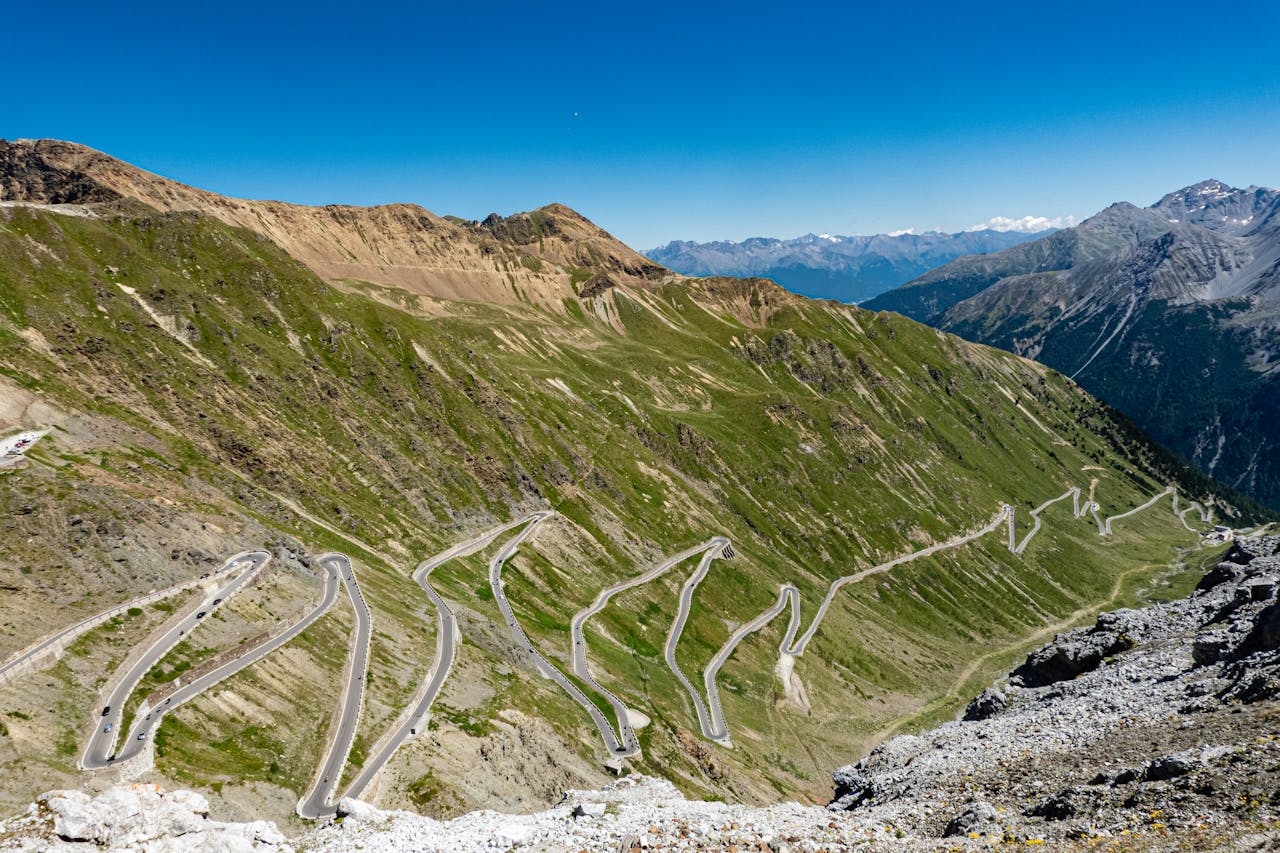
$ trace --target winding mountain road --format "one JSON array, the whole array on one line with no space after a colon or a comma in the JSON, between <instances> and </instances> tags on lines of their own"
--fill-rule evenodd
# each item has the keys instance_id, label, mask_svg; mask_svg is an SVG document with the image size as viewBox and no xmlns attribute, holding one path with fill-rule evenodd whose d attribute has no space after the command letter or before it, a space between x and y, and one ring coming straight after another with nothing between
<instances>
[{"instance_id":1,"label":"winding mountain road","mask_svg":"<svg viewBox=\"0 0 1280 853\"><path fill-rule=\"evenodd\" d=\"M1033 520L1033 525L1022 540L1015 545L1016 533L1016 518L1011 506L1008 511L1009 537L1009 550L1016 555L1021 556L1031 540L1039 531L1042 525L1040 514L1050 506L1069 497L1073 499L1073 516L1077 519L1081 518L1084 514L1097 506L1092 500L1086 500L1082 506L1080 501L1081 493L1080 487L1074 485L1065 493L1055 498L1049 499L1029 512Z\"/></svg>"},{"instance_id":2,"label":"winding mountain road","mask_svg":"<svg viewBox=\"0 0 1280 853\"><path fill-rule=\"evenodd\" d=\"M117 760L123 760L139 752L149 727L140 731L140 738L126 742L117 757L115 747L126 703L142 678L207 616L245 586L271 558L267 552L259 551L234 556L226 564L229 570L249 565L211 593L196 607L189 608L188 613L145 649L130 668L116 678L114 686L109 690L102 715L94 715L95 724L79 763L82 769L102 769ZM139 714L149 716L145 709L140 709Z\"/></svg>"},{"instance_id":3,"label":"winding mountain road","mask_svg":"<svg viewBox=\"0 0 1280 853\"><path fill-rule=\"evenodd\" d=\"M712 560L725 553L732 554L730 542L726 537L714 537L708 544L708 549L704 554L697 568L683 586L680 593L678 610L664 645L664 657L668 666L689 693L704 737L729 746L729 737L727 729L717 727L701 695L680 667L676 659L676 649L690 613L693 595L697 587L708 574Z\"/></svg>"},{"instance_id":4,"label":"winding mountain road","mask_svg":"<svg viewBox=\"0 0 1280 853\"><path fill-rule=\"evenodd\" d=\"M526 518L500 525L452 547L420 563L412 576L426 593L436 610L436 655L431 671L409 706L375 747L371 756L344 792L343 797L359 797L385 766L404 742L415 735L425 723L425 718L447 679L456 656L456 645L459 638L456 620L449 606L428 582L432 570L456 558L472 554L487 546L500 535L523 524L535 524L542 516L531 515Z\"/></svg>"},{"instance_id":5,"label":"winding mountain road","mask_svg":"<svg viewBox=\"0 0 1280 853\"><path fill-rule=\"evenodd\" d=\"M1096 502L1082 499L1077 486L1029 511L1034 524L1018 541L1014 507L1006 504L987 526L833 580L806 631L797 638L801 625L801 592L791 583L780 585L777 600L759 615L735 630L702 671L706 700L678 665L675 652L691 613L693 595L709 573L713 559L734 557L731 541L720 535L669 557L639 575L602 589L589 606L574 614L570 627L571 673L606 701L617 717L617 730L599 705L535 648L510 607L502 580L502 567L554 511L541 511L485 531L419 564L412 576L434 605L437 617L436 658L418 693L373 749L372 754L343 793L359 797L400 747L422 727L453 666L459 634L453 611L429 583L430 572L453 559L480 551L508 531L524 525L489 562L489 577L495 601L516 642L530 655L538 672L554 682L589 713L612 760L639 754L640 748L626 704L594 679L588 661L585 627L619 593L651 581L699 553L699 565L681 587L676 613L664 644L664 660L690 696L704 738L732 748L718 690L718 674L742 641L790 609L790 617L779 647L779 674L785 678L794 659L804 654L841 588L914 560L965 545L1008 524L1009 550L1019 556L1042 527L1041 514L1052 505L1071 497L1076 519L1092 512L1102 536L1112 534L1112 523L1146 510L1171 494L1173 512L1189 531L1186 514L1197 509L1203 521L1210 518L1209 510L1194 500L1180 511L1177 490L1172 486L1130 510L1103 519ZM268 641L184 685L180 678L158 708L140 705L124 743L116 750L118 731L128 700L144 676L206 617L249 584L272 557L263 550L234 555L216 574L134 600L150 601L203 582L215 588L165 630L107 687L104 714L96 717L79 764L90 771L118 764L141 753L165 714L289 643L332 607L343 587L356 616L347 662L344 689L336 707L329 744L309 790L298 802L297 813L304 818L326 818L336 813L335 795L359 727L369 662L372 619L348 557L332 552L316 558L325 573L325 592L316 607ZM127 607L125 603L42 639L0 668L0 677Z\"/></svg>"},{"instance_id":6,"label":"winding mountain road","mask_svg":"<svg viewBox=\"0 0 1280 853\"><path fill-rule=\"evenodd\" d=\"M121 751L115 758L115 762L125 761L143 750L145 739L138 735L149 735L160 723L164 715L182 705L226 679L268 656L303 632L317 619L329 610L336 601L340 586L337 565L325 562L321 557L320 563L326 570L325 590L319 604L278 636L240 656L180 687L155 709L140 707L128 738Z\"/></svg>"},{"instance_id":7,"label":"winding mountain road","mask_svg":"<svg viewBox=\"0 0 1280 853\"><path fill-rule=\"evenodd\" d=\"M53 650L60 644L66 644L115 615L126 612L130 607L137 607L172 596L204 584L216 583L226 575L237 570L243 561L249 557L249 551L229 558L220 569L208 576L184 581L169 587L114 606L43 638L15 655L0 667L0 683L2 683L23 665L34 661L44 654Z\"/></svg>"},{"instance_id":8,"label":"winding mountain road","mask_svg":"<svg viewBox=\"0 0 1280 853\"><path fill-rule=\"evenodd\" d=\"M622 743L617 736L612 725L598 706L557 668L546 659L533 645L515 617L506 596L501 577L503 565L515 552L522 541L534 532L539 524L555 513L548 511L532 514L533 521L498 553L490 563L490 580L495 600L515 640L533 659L535 666L542 675L556 683L592 717L609 753L618 758L633 754L630 746Z\"/></svg>"},{"instance_id":9,"label":"winding mountain road","mask_svg":"<svg viewBox=\"0 0 1280 853\"><path fill-rule=\"evenodd\" d=\"M1016 541L1015 511L1012 505L1005 504L998 515L986 526L959 537L901 556L882 564L838 579L832 583L809 628L798 642L794 640L800 624L801 597L798 589L789 583L782 586L777 601L757 617L736 630L716 653L706 667L703 676L709 707L704 707L700 696L674 662L673 646L669 641L668 662L693 698L704 738L725 745L731 745L730 734L722 712L717 684L719 670L746 637L764 627L790 604L791 618L778 650L782 659L800 657L818 629L836 593L844 586L940 551L957 548L996 530L1003 523L1008 523L1009 551L1021 556L1030 541L1041 528L1040 514L1051 505L1067 498L1073 498L1073 514L1076 519L1091 511L1097 520L1100 535L1110 535L1112 522L1148 509L1169 494L1173 494L1173 511L1177 514L1177 490L1170 486L1144 503L1128 511L1103 519L1098 515L1099 505L1092 500L1080 501L1081 489L1073 486L1063 494L1047 501L1030 511L1034 524L1021 541ZM673 629L677 637L687 617L686 600L705 575L706 558L703 564L686 585ZM780 665L779 672L791 669Z\"/></svg>"},{"instance_id":10,"label":"winding mountain road","mask_svg":"<svg viewBox=\"0 0 1280 853\"><path fill-rule=\"evenodd\" d=\"M1189 501L1187 506L1180 511L1176 509L1177 505L1177 495L1175 494L1174 502L1175 510L1184 528L1191 532L1196 533L1200 532L1186 521L1186 515L1191 512L1198 510L1201 522L1208 524L1212 524L1212 510L1195 501Z\"/></svg>"},{"instance_id":11,"label":"winding mountain road","mask_svg":"<svg viewBox=\"0 0 1280 853\"><path fill-rule=\"evenodd\" d=\"M628 707L612 693L599 684L591 673L587 660L587 649L584 634L585 623L594 615L604 609L615 594L651 581L698 553L712 549L721 550L729 541L722 538L716 538L698 546L692 547L668 558L653 568L636 577L601 590L591 605L575 614L571 622L572 666L573 673L606 699L613 709L618 720L620 738L627 752L614 753L620 758L640 753L640 747L628 714Z\"/></svg>"},{"instance_id":12,"label":"winding mountain road","mask_svg":"<svg viewBox=\"0 0 1280 853\"><path fill-rule=\"evenodd\" d=\"M1164 497L1169 495L1173 495L1173 512L1177 513L1177 492L1175 488L1170 486L1143 504L1119 514L1107 517L1103 523L1103 535L1113 535L1112 522L1128 517L1145 510L1156 504Z\"/></svg>"},{"instance_id":13,"label":"winding mountain road","mask_svg":"<svg viewBox=\"0 0 1280 853\"><path fill-rule=\"evenodd\" d=\"M313 819L336 815L336 803L330 804L330 799L339 782L353 743L361 714L368 666L372 621L368 606L363 597L349 559L341 554L331 553L320 556L319 561L338 573L355 611L356 623L352 638L347 667L347 677L339 710L339 717L329 750L322 760L310 792L299 801L296 812L303 818Z\"/></svg>"}]
</instances>

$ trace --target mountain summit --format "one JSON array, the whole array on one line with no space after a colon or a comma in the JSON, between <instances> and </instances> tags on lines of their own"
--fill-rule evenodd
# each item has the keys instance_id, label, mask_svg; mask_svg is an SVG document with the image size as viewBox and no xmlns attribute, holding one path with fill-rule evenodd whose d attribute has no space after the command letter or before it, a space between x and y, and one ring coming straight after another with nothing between
<instances>
[{"instance_id":1,"label":"mountain summit","mask_svg":"<svg viewBox=\"0 0 1280 853\"><path fill-rule=\"evenodd\" d=\"M1213 179L1168 194L1147 208L1117 203L1077 226L994 255L962 257L866 304L868 308L897 311L967 337L1045 361L1133 418L1159 440L1215 476L1274 506L1280 506L1280 251L1280 191L1252 186L1240 190Z\"/></svg>"},{"instance_id":2,"label":"mountain summit","mask_svg":"<svg viewBox=\"0 0 1280 853\"><path fill-rule=\"evenodd\" d=\"M40 203L98 203L132 199L162 212L195 211L269 238L329 282L347 286L361 282L394 286L421 297L500 303L526 301L562 311L562 299L575 295L589 278L596 287L621 283L644 286L674 277L668 270L640 255L568 207L557 203L504 219L495 215L480 223L437 215L414 204L390 204L367 207L336 205L313 207L280 202L230 198L164 178L82 145L56 140L0 140L0 200Z\"/></svg>"},{"instance_id":3,"label":"mountain summit","mask_svg":"<svg viewBox=\"0 0 1280 853\"><path fill-rule=\"evenodd\" d=\"M827 298L845 302L860 302L963 255L999 251L1042 236L1045 232L1030 233L980 229L950 234L939 232L882 234L867 236L807 235L791 239L757 237L738 242L723 241L704 243L676 241L646 252L646 256L682 274L696 276L755 276L769 278L796 292L815 298Z\"/></svg>"}]
</instances>

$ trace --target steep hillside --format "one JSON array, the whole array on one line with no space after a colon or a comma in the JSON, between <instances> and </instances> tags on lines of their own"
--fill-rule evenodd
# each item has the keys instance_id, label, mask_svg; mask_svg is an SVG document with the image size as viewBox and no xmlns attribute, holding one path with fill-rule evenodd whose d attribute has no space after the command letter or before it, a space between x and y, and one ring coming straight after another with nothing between
<instances>
[{"instance_id":1,"label":"steep hillside","mask_svg":"<svg viewBox=\"0 0 1280 853\"><path fill-rule=\"evenodd\" d=\"M446 815L477 806L529 807L605 778L600 739L587 713L511 637L514 618L553 667L569 672L571 619L598 594L718 535L730 540L695 591L674 659L691 674L791 588L808 627L832 581L874 568L880 573L836 590L806 653L778 656L787 617L777 617L736 647L717 679L734 749L702 737L688 693L664 656L676 602L695 562L618 593L585 633L594 678L646 718L631 767L667 777L687 792L750 801L826 796L829 770L888 730L941 716L1044 633L1134 595L1196 535L1170 511L1165 485L1212 500L1125 422L1046 367L893 316L801 299L766 281L717 279L631 286L620 273L611 286L552 305L430 301L378 284L329 285L271 241L209 215L97 200L71 214L30 204L0 208L0 373L3 426L49 425L54 431L1 477L0 656L54 629L163 585L209 572L233 552L266 546L275 556L270 573L211 615L146 677L145 691L156 690L312 606L321 593L320 552L349 554L372 617L372 646L359 723L344 779L351 779L430 673L438 653L434 608L409 571L427 557L532 510L555 510L491 582L493 548L440 565L431 581L458 618L458 657L425 726L395 754L375 789L378 801ZM355 619L342 602L286 647L166 716L155 737L157 780L204 787L229 817L251 798L254 814L289 819L329 737ZM183 599L123 611L74 642L57 663L0 684L6 804L80 779L73 767L101 704L95 694ZM1146 506L1103 537L1092 519L1053 504L1020 555L1006 544L1003 505L1016 509L1021 539L1031 510L1073 485L1098 502L1100 518ZM447 224L528 248L542 223ZM965 535L973 541L894 566L885 562ZM607 716L613 709L593 687L574 679Z\"/></svg>"},{"instance_id":2,"label":"steep hillside","mask_svg":"<svg viewBox=\"0 0 1280 853\"><path fill-rule=\"evenodd\" d=\"M1011 231L978 230L951 234L936 232L858 236L808 235L793 239L753 238L739 242L724 241L705 243L678 240L645 252L646 256L681 274L697 276L753 276L773 279L792 291L814 298L825 298L845 302L860 302L911 280L962 255L996 252L1043 236L1043 232L1033 234Z\"/></svg>"},{"instance_id":3,"label":"steep hillside","mask_svg":"<svg viewBox=\"0 0 1280 853\"><path fill-rule=\"evenodd\" d=\"M1239 191L1209 180L1168 195L1146 210L1116 205L1080 226L994 256L961 259L875 301L877 307L894 308L966 337L1035 358L1057 368L1134 419L1154 437L1213 476L1276 508L1280 503L1280 385L1280 193L1253 187ZM1089 252L1061 252L1068 243L1080 246L1085 233L1110 235L1113 246L1098 242Z\"/></svg>"},{"instance_id":4,"label":"steep hillside","mask_svg":"<svg viewBox=\"0 0 1280 853\"><path fill-rule=\"evenodd\" d=\"M265 236L331 283L358 281L389 285L418 296L497 303L529 302L554 309L562 308L562 299L574 297L584 280L598 273L620 283L643 285L672 276L563 205L552 205L504 220L492 216L481 225L439 216L413 204L392 204L368 207L337 205L310 207L279 202L229 198L172 181L77 144L53 140L0 141L0 200L46 203L88 203L132 198L162 212L196 211Z\"/></svg>"}]
</instances>

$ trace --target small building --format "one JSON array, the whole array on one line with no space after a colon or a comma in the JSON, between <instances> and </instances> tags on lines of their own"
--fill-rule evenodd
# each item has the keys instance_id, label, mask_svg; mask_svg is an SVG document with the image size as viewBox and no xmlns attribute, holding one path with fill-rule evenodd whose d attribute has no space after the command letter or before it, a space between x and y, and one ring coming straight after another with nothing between
<instances>
[{"instance_id":1,"label":"small building","mask_svg":"<svg viewBox=\"0 0 1280 853\"><path fill-rule=\"evenodd\" d=\"M1234 532L1231 527L1223 525L1216 525L1210 530L1201 535L1207 542L1226 542L1233 541L1234 537Z\"/></svg>"}]
</instances>

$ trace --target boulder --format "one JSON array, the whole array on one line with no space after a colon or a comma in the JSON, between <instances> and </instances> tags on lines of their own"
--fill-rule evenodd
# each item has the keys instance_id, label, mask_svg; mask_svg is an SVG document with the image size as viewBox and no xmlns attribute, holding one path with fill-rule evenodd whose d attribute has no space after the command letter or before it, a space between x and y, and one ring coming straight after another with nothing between
<instances>
[{"instance_id":1,"label":"boulder","mask_svg":"<svg viewBox=\"0 0 1280 853\"><path fill-rule=\"evenodd\" d=\"M1143 781L1164 781L1188 774L1198 766L1199 762L1198 753L1193 751L1185 751L1177 753L1159 757L1149 762L1143 774Z\"/></svg>"},{"instance_id":2,"label":"boulder","mask_svg":"<svg viewBox=\"0 0 1280 853\"><path fill-rule=\"evenodd\" d=\"M828 808L835 810L851 810L867 803L879 793L879 787L874 779L856 766L849 765L833 771L833 780L835 787L835 796Z\"/></svg>"},{"instance_id":3,"label":"boulder","mask_svg":"<svg viewBox=\"0 0 1280 853\"><path fill-rule=\"evenodd\" d=\"M1087 799L1093 799L1081 789L1067 788L1034 805L1023 813L1028 816L1044 818L1049 821L1059 821L1074 817L1089 810L1081 801Z\"/></svg>"},{"instance_id":4,"label":"boulder","mask_svg":"<svg viewBox=\"0 0 1280 853\"><path fill-rule=\"evenodd\" d=\"M1129 631L1133 626L1122 610L1114 614L1103 614L1094 628L1060 635L1050 643L1029 655L1024 663L1012 672L1012 679L1026 687L1040 687L1071 679L1097 668L1105 658L1134 647L1135 642Z\"/></svg>"},{"instance_id":5,"label":"boulder","mask_svg":"<svg viewBox=\"0 0 1280 853\"><path fill-rule=\"evenodd\" d=\"M1004 832L999 820L999 812L988 803L979 801L971 804L948 823L944 832L944 837L988 836L1003 837Z\"/></svg>"},{"instance_id":6,"label":"boulder","mask_svg":"<svg viewBox=\"0 0 1280 853\"><path fill-rule=\"evenodd\" d=\"M183 791L167 796L151 786L134 785L127 787L112 788L92 799L64 796L51 797L45 802L54 816L55 832L61 836L112 847L129 845L152 838L180 835L201 830L206 819L208 804L204 797L193 792Z\"/></svg>"},{"instance_id":7,"label":"boulder","mask_svg":"<svg viewBox=\"0 0 1280 853\"><path fill-rule=\"evenodd\" d=\"M1192 657L1197 665L1203 666L1222 661L1228 658L1234 646L1240 640L1239 636L1227 630L1219 629L1204 632L1196 636L1192 648Z\"/></svg>"},{"instance_id":8,"label":"boulder","mask_svg":"<svg viewBox=\"0 0 1280 853\"><path fill-rule=\"evenodd\" d=\"M606 803L591 802L589 803L580 803L576 805L572 812L573 818L597 818L603 816L606 810Z\"/></svg>"},{"instance_id":9,"label":"boulder","mask_svg":"<svg viewBox=\"0 0 1280 853\"><path fill-rule=\"evenodd\" d=\"M966 707L962 719L968 722L986 720L1003 710L1007 705L1005 696L999 691L989 687L972 700Z\"/></svg>"},{"instance_id":10,"label":"boulder","mask_svg":"<svg viewBox=\"0 0 1280 853\"><path fill-rule=\"evenodd\" d=\"M1265 607L1257 613L1254 619L1252 628L1236 651L1234 656L1238 659L1258 651L1271 651L1280 647L1280 602Z\"/></svg>"},{"instance_id":11,"label":"boulder","mask_svg":"<svg viewBox=\"0 0 1280 853\"><path fill-rule=\"evenodd\" d=\"M1197 584L1196 590L1200 592L1206 592L1223 584L1238 582L1245 574L1247 567L1243 564L1224 560L1206 573Z\"/></svg>"},{"instance_id":12,"label":"boulder","mask_svg":"<svg viewBox=\"0 0 1280 853\"><path fill-rule=\"evenodd\" d=\"M364 821L377 816L380 812L373 806L360 800L349 797L342 797L337 806L337 816L355 822Z\"/></svg>"},{"instance_id":13,"label":"boulder","mask_svg":"<svg viewBox=\"0 0 1280 853\"><path fill-rule=\"evenodd\" d=\"M1267 575L1251 579L1245 582L1243 586L1249 593L1250 601L1263 601L1271 598L1275 592L1277 585L1276 577Z\"/></svg>"}]
</instances>

